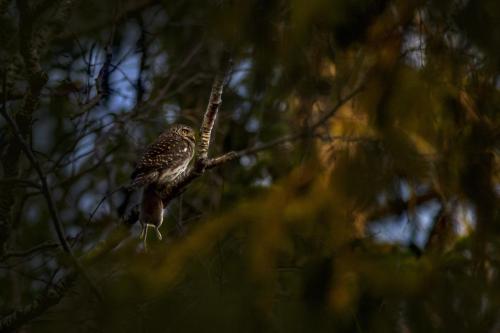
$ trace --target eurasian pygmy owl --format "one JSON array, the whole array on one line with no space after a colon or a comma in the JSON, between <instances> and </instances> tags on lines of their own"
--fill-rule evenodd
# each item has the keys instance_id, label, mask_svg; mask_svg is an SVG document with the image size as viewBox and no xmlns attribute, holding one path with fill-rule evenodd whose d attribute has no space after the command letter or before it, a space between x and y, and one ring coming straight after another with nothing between
<instances>
[{"instance_id":1,"label":"eurasian pygmy owl","mask_svg":"<svg viewBox=\"0 0 500 333\"><path fill-rule=\"evenodd\" d=\"M152 144L148 146L141 158L140 158L132 175L132 187L143 187L139 220L142 227L141 238L144 238L144 243L146 246L147 230L150 226L155 228L158 238L162 239L159 229L162 223L163 217L163 204L160 196L156 190L171 183L185 171L194 155L195 145L195 133L193 129L184 125L174 125L162 133Z\"/></svg>"}]
</instances>

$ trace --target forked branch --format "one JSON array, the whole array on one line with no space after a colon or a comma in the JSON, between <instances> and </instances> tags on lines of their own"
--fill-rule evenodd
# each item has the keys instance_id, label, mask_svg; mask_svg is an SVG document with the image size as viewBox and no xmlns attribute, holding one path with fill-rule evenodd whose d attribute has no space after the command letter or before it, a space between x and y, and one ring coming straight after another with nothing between
<instances>
[{"instance_id":1,"label":"forked branch","mask_svg":"<svg viewBox=\"0 0 500 333\"><path fill-rule=\"evenodd\" d=\"M230 66L228 65L217 75L212 87L212 91L201 129L200 141L198 144L198 154L193 167L180 177L172 184L162 189L161 194L164 206L166 208L169 202L183 192L186 186L205 172L205 170L217 167L228 162L235 160L243 156L257 153L264 150L289 142L301 139L315 134L318 128L324 124L334 115L337 110L363 90L363 86L359 86L354 89L343 97L341 97L333 107L322 115L319 119L310 126L299 133L287 135L277 138L268 142L257 144L242 150L229 152L213 158L208 158L208 151L210 143L211 132L214 126L215 119L221 102L221 97L223 90L224 82L226 81ZM136 222L128 220L128 224Z\"/></svg>"}]
</instances>

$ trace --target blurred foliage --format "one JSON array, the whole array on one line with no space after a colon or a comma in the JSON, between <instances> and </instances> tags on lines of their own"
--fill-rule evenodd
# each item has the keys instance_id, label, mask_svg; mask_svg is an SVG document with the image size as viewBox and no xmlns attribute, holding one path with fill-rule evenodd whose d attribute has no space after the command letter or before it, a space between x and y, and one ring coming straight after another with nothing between
<instances>
[{"instance_id":1,"label":"blurred foliage","mask_svg":"<svg viewBox=\"0 0 500 333\"><path fill-rule=\"evenodd\" d=\"M0 66L6 89L2 91L3 104L16 119L24 119L26 91L30 89L30 65L20 50L28 42L48 77L25 134L44 169L70 242L105 299L97 301L80 278L58 303L25 322L21 332L91 331L114 332L160 331L253 332L497 332L500 328L500 219L499 215L500 65L500 5L495 1L310 0L114 1L28 1L34 15L21 19L18 1L1 0L0 5ZM168 241L152 241L150 252L143 253L136 224L126 231L118 215L125 196L120 192L109 198L91 222L88 217L103 195L127 183L138 153L168 125L179 121L199 128L221 54L230 49L235 65L215 127L211 156L307 131L305 138L280 144L208 172L168 206L163 228ZM2 117L0 121L0 150L3 176L0 182L0 217L12 227L4 233L0 262L0 316L6 316L41 297L68 273L67 260L55 245L29 249L57 241L41 189L17 180L39 181L27 158L13 159L9 148L13 133Z\"/></svg>"}]
</instances>

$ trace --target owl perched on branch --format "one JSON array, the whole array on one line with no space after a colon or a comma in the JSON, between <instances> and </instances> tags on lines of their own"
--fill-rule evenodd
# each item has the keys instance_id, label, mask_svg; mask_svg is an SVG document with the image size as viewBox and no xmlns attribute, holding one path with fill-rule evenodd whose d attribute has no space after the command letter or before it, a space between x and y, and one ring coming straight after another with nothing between
<instances>
[{"instance_id":1,"label":"owl perched on branch","mask_svg":"<svg viewBox=\"0 0 500 333\"><path fill-rule=\"evenodd\" d=\"M148 146L141 158L140 158L132 175L132 182L131 186L135 188L143 187L140 209L140 215L139 220L142 227L141 237L146 245L148 227L154 227L158 238L162 239L159 229L162 223L163 217L163 205L162 200L158 192L161 188L176 180L187 168L194 155L195 147L195 133L193 129L184 125L174 125L161 134L152 144Z\"/></svg>"}]
</instances>

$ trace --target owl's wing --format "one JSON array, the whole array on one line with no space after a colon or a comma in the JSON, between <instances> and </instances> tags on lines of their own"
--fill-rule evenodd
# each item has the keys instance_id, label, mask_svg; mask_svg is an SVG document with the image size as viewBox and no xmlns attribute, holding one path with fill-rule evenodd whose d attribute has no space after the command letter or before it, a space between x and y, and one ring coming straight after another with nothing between
<instances>
[{"instance_id":1,"label":"owl's wing","mask_svg":"<svg viewBox=\"0 0 500 333\"><path fill-rule=\"evenodd\" d=\"M141 186L152 182L156 180L160 172L166 169L172 168L176 168L184 162L183 156L182 152L187 151L189 147L188 143L180 137L173 135L162 135L153 143L148 147L138 162L134 171L132 174L132 186Z\"/></svg>"}]
</instances>

